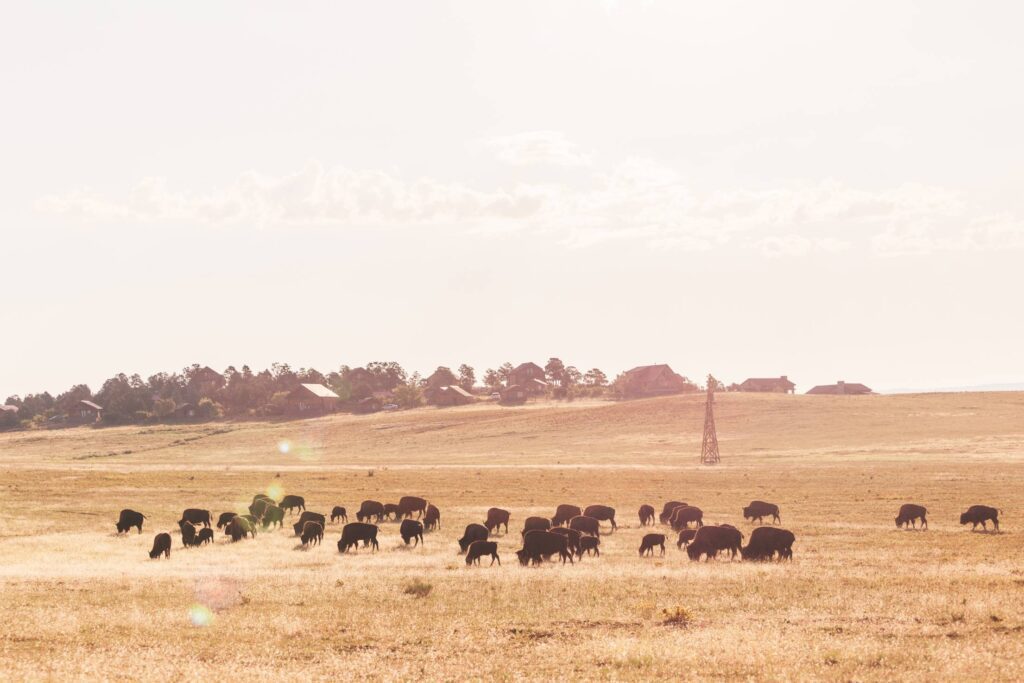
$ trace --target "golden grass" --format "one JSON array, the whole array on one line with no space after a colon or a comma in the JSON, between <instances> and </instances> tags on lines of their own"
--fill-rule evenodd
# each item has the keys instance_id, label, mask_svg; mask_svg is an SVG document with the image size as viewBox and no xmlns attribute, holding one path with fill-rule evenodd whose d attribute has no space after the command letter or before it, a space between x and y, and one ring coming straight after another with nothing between
<instances>
[{"instance_id":1,"label":"golden grass","mask_svg":"<svg viewBox=\"0 0 1024 683\"><path fill-rule=\"evenodd\" d=\"M1024 678L1024 560L1018 511L1024 508L1024 394L949 394L887 397L720 396L718 414L724 462L714 469L697 466L702 409L699 396L621 403L546 404L510 409L487 406L290 422L84 429L0 435L5 515L0 522L0 667L5 679L231 679L254 676L295 679L638 679L1019 680ZM404 548L393 522L382 525L380 552L336 553L340 525L329 525L322 546L303 552L288 528L233 545L218 534L216 546L184 550L176 533L170 561L147 559L154 533L172 528L183 507L232 510L272 483L306 496L310 509L326 513L338 503L353 511L365 497L394 502L402 493L424 495L442 509L442 528L417 549ZM754 497L779 503L784 525L796 533L795 560L790 564L691 563L672 544L666 557L640 559L637 507L676 498L702 506L708 522L733 522L749 535L739 509ZM531 514L550 515L561 502L611 504L619 510L620 532L602 538L602 558L525 570L515 562L519 526ZM503 566L467 568L454 541L493 504L512 510L512 534L498 538ZM1004 534L973 534L957 525L958 512L976 502L1004 508ZM930 532L897 532L892 521L901 502L918 502L929 507ZM149 516L143 535L115 536L113 524L121 507L137 508Z\"/></svg>"}]
</instances>

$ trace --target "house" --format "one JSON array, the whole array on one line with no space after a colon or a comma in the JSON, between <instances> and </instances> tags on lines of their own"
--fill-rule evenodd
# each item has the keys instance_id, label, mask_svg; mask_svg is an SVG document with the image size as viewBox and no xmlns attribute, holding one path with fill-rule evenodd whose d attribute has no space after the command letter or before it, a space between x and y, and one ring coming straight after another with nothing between
<instances>
[{"instance_id":1,"label":"house","mask_svg":"<svg viewBox=\"0 0 1024 683\"><path fill-rule=\"evenodd\" d=\"M286 400L286 412L292 415L307 416L331 413L337 410L340 399L335 393L328 388L320 384L301 384L289 393Z\"/></svg>"},{"instance_id":2,"label":"house","mask_svg":"<svg viewBox=\"0 0 1024 683\"><path fill-rule=\"evenodd\" d=\"M656 365L640 366L625 372L620 380L620 390L623 396L630 398L636 398L697 391L697 387L676 373L666 363Z\"/></svg>"},{"instance_id":3,"label":"house","mask_svg":"<svg viewBox=\"0 0 1024 683\"><path fill-rule=\"evenodd\" d=\"M441 387L437 390L432 392L430 401L433 405L442 406L451 406L464 405L474 402L475 398L472 394L456 384Z\"/></svg>"},{"instance_id":4,"label":"house","mask_svg":"<svg viewBox=\"0 0 1024 683\"><path fill-rule=\"evenodd\" d=\"M532 362L527 362L521 364L512 370L509 374L507 385L510 388L517 385L530 394L540 394L547 390L548 384L545 379L545 374L544 369Z\"/></svg>"},{"instance_id":5,"label":"house","mask_svg":"<svg viewBox=\"0 0 1024 683\"><path fill-rule=\"evenodd\" d=\"M194 419L196 415L196 407L190 403L185 403L176 406L172 416L176 419L183 420Z\"/></svg>"},{"instance_id":6,"label":"house","mask_svg":"<svg viewBox=\"0 0 1024 683\"><path fill-rule=\"evenodd\" d=\"M859 383L848 383L844 381L840 381L832 385L818 385L809 390L806 394L821 395L863 395L873 393L871 389L864 385Z\"/></svg>"},{"instance_id":7,"label":"house","mask_svg":"<svg viewBox=\"0 0 1024 683\"><path fill-rule=\"evenodd\" d=\"M529 391L524 387L518 384L514 384L505 388L500 391L501 403L508 404L518 404L525 403L529 395Z\"/></svg>"},{"instance_id":8,"label":"house","mask_svg":"<svg viewBox=\"0 0 1024 683\"><path fill-rule=\"evenodd\" d=\"M189 387L200 397L207 397L211 396L218 390L225 385L225 380L223 376L208 366L204 366L191 375L189 382Z\"/></svg>"},{"instance_id":9,"label":"house","mask_svg":"<svg viewBox=\"0 0 1024 683\"><path fill-rule=\"evenodd\" d=\"M795 393L795 384L788 380L786 375L776 378L748 378L738 386L738 390L744 392Z\"/></svg>"},{"instance_id":10,"label":"house","mask_svg":"<svg viewBox=\"0 0 1024 683\"><path fill-rule=\"evenodd\" d=\"M66 421L71 424L79 424L96 423L101 421L103 408L92 401L86 400L81 400L70 408L67 414Z\"/></svg>"}]
</instances>

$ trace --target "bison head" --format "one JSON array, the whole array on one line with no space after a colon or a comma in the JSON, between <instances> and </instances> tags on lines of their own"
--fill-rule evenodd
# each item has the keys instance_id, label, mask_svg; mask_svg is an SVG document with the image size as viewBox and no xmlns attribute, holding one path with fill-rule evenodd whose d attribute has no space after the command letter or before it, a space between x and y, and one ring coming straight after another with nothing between
<instances>
[{"instance_id":1,"label":"bison head","mask_svg":"<svg viewBox=\"0 0 1024 683\"><path fill-rule=\"evenodd\" d=\"M691 543L691 544L687 546L687 552L689 559L694 561L699 560L701 554L703 549L700 544Z\"/></svg>"},{"instance_id":2,"label":"bison head","mask_svg":"<svg viewBox=\"0 0 1024 683\"><path fill-rule=\"evenodd\" d=\"M522 549L515 552L521 565L524 566L528 566L529 562L529 557L524 549Z\"/></svg>"},{"instance_id":3,"label":"bison head","mask_svg":"<svg viewBox=\"0 0 1024 683\"><path fill-rule=\"evenodd\" d=\"M752 514L750 506L748 506L743 508L743 515L745 519L748 519L753 518L754 515Z\"/></svg>"},{"instance_id":4,"label":"bison head","mask_svg":"<svg viewBox=\"0 0 1024 683\"><path fill-rule=\"evenodd\" d=\"M960 525L964 525L970 522L969 515L966 513L962 513L960 516Z\"/></svg>"}]
</instances>

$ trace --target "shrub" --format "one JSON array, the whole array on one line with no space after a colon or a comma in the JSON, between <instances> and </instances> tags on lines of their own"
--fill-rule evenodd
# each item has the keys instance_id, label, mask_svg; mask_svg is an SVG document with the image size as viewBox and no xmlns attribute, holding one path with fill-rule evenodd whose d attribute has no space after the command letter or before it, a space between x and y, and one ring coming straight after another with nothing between
<instances>
[{"instance_id":1,"label":"shrub","mask_svg":"<svg viewBox=\"0 0 1024 683\"><path fill-rule=\"evenodd\" d=\"M213 419L223 417L223 407L218 403L207 397L204 397L198 401L196 413L202 419Z\"/></svg>"},{"instance_id":2,"label":"shrub","mask_svg":"<svg viewBox=\"0 0 1024 683\"><path fill-rule=\"evenodd\" d=\"M666 608L662 610L662 623L667 626L686 627L692 622L692 614L686 608L680 607Z\"/></svg>"},{"instance_id":3,"label":"shrub","mask_svg":"<svg viewBox=\"0 0 1024 683\"><path fill-rule=\"evenodd\" d=\"M432 585L421 580L417 579L405 585L404 594L411 595L417 598L425 598L432 592Z\"/></svg>"}]
</instances>

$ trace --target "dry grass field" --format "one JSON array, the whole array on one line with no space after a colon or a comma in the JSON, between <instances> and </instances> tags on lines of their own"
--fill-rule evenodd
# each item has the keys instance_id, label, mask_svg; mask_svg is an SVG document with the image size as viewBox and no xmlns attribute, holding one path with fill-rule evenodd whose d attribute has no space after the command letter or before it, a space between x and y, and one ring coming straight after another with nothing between
<instances>
[{"instance_id":1,"label":"dry grass field","mask_svg":"<svg viewBox=\"0 0 1024 683\"><path fill-rule=\"evenodd\" d=\"M996 393L850 397L722 395L716 407L724 462L714 469L698 466L703 397L676 397L624 403L539 404L518 408L483 406L289 422L81 429L0 435L4 513L0 519L0 669L5 680L72 679L214 680L477 679L1024 680L1024 394ZM302 552L287 528L234 544L219 534L215 546L184 550L177 532L170 561L148 559L154 533L173 529L183 507L236 510L269 486L305 496L310 509L327 513L339 503L353 512L364 498L395 502L403 494L423 495L442 509L442 528L416 550L403 547L394 522L382 525L380 551L338 555L339 525L329 525L323 546ZM691 562L670 543L665 557L639 559L637 507L677 498L701 506L709 523L731 522L750 535L740 509L753 498L776 502L797 539L793 563ZM602 538L603 556L570 566L519 567L515 557L522 521L531 514L549 515L561 503L614 505L621 529ZM503 566L466 568L455 541L467 523L481 521L490 505L512 510L513 533L498 538ZM1003 533L973 533L957 524L959 512L975 502L1003 508ZM929 507L930 531L897 531L892 520L902 502L917 502ZM116 536L113 522L123 506L148 514L143 535ZM419 583L430 587L427 595L404 592Z\"/></svg>"}]
</instances>

